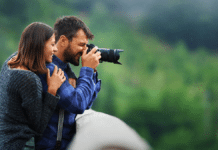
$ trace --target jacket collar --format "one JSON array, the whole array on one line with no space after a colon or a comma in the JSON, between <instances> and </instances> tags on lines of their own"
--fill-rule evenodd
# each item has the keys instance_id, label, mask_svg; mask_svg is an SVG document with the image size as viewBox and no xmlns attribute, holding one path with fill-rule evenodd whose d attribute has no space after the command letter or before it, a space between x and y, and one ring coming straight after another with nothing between
<instances>
[{"instance_id":1,"label":"jacket collar","mask_svg":"<svg viewBox=\"0 0 218 150\"><path fill-rule=\"evenodd\" d=\"M69 63L65 63L61 60L55 55L53 55L53 59L52 61L56 66L57 64L58 68L62 68L60 69L65 70L67 67Z\"/></svg>"}]
</instances>

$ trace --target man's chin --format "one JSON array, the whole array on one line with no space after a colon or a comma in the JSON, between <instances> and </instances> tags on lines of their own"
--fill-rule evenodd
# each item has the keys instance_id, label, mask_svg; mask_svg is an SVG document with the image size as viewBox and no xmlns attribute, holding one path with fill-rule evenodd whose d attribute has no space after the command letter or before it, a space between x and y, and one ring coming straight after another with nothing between
<instances>
[{"instance_id":1,"label":"man's chin","mask_svg":"<svg viewBox=\"0 0 218 150\"><path fill-rule=\"evenodd\" d=\"M75 66L79 66L80 59L77 60L77 61L74 59L72 59L68 62L71 62L69 63Z\"/></svg>"},{"instance_id":2,"label":"man's chin","mask_svg":"<svg viewBox=\"0 0 218 150\"><path fill-rule=\"evenodd\" d=\"M80 56L78 60L75 64L75 66L79 66L80 62Z\"/></svg>"},{"instance_id":3,"label":"man's chin","mask_svg":"<svg viewBox=\"0 0 218 150\"><path fill-rule=\"evenodd\" d=\"M79 61L77 62L74 61L70 63L73 64L75 66L79 66Z\"/></svg>"}]
</instances>

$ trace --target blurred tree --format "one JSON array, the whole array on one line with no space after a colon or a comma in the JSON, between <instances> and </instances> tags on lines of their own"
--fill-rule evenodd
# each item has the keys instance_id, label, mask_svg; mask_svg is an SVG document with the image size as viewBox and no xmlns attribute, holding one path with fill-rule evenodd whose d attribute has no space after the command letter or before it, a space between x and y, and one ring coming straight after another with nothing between
<instances>
[{"instance_id":1,"label":"blurred tree","mask_svg":"<svg viewBox=\"0 0 218 150\"><path fill-rule=\"evenodd\" d=\"M2 65L6 58L17 49L20 36L24 28L32 22L37 21L45 22L52 27L57 17L64 15L74 15L82 18L89 27L95 36L93 43L100 47L125 49L120 58L122 66L104 62L98 66L99 79L102 79L102 89L93 105L93 109L117 116L126 122L131 126L156 149L200 149L205 150L218 148L216 133L217 113L217 90L218 86L217 71L217 56L205 52L208 43L217 48L218 44L214 43L217 35L216 22L217 14L206 13L198 6L186 1L171 1L162 6L164 2L158 1L160 4L155 6L147 20L144 20L141 29L145 34L139 33L121 13L122 9L118 1L102 1L98 0L94 1L78 1L65 0L61 1L53 0L24 1L8 0L0 0L0 35L1 46L0 65ZM81 65L78 67L72 66L78 77ZM189 48L197 48L197 52L191 53L187 52ZM168 39L169 43L163 42L163 39ZM205 108L204 101L210 106ZM175 43L173 50L171 43ZM204 95L206 90L209 96ZM203 85L201 89L197 87ZM207 136L204 135L209 132Z\"/></svg>"},{"instance_id":2,"label":"blurred tree","mask_svg":"<svg viewBox=\"0 0 218 150\"><path fill-rule=\"evenodd\" d=\"M205 6L203 2L193 1L170 1L166 2L166 1L161 2L157 1L155 3L160 2L160 4L154 5L150 10L145 19L142 20L140 29L144 34L155 35L161 39L165 39L170 45L174 45L181 40L185 41L186 44L191 51L195 50L199 47L206 47L209 49L217 49L218 45L216 38L218 35L218 31L217 27L218 23L218 18L217 13L210 9L209 11ZM216 5L215 1L210 1L215 3Z\"/></svg>"}]
</instances>

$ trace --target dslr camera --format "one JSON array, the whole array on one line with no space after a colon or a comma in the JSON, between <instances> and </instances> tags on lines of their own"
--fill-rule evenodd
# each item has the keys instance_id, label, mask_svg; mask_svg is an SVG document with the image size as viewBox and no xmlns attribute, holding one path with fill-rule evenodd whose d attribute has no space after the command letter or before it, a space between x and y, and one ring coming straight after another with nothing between
<instances>
[{"instance_id":1,"label":"dslr camera","mask_svg":"<svg viewBox=\"0 0 218 150\"><path fill-rule=\"evenodd\" d=\"M100 51L101 52L101 56L100 63L104 62L102 61L111 62L115 64L119 64L121 65L120 61L119 63L118 61L120 57L119 53L125 51L121 49L112 49L102 48L98 48L96 52ZM96 46L93 44L87 44L88 49L87 52L88 53Z\"/></svg>"}]
</instances>

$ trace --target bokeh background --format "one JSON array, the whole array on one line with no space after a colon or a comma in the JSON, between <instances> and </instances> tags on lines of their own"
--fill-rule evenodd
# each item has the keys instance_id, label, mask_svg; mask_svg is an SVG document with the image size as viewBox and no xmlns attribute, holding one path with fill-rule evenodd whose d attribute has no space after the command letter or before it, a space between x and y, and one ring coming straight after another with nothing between
<instances>
[{"instance_id":1,"label":"bokeh background","mask_svg":"<svg viewBox=\"0 0 218 150\"><path fill-rule=\"evenodd\" d=\"M218 103L217 98L218 94L218 62L217 58L218 36L218 1L214 0L114 0L4 0L0 0L0 67L8 56L17 51L18 45L22 32L26 26L33 22L43 22L48 24L52 27L57 18L68 15L73 15L82 19L89 27L95 37L94 41L89 41L102 48L120 49L124 49L120 59L121 65L104 62L98 66L99 77L102 81L102 88L93 106L94 110L113 115L121 119L138 132L141 137L148 141L155 150L213 150L218 149ZM78 67L71 66L78 77L81 65Z\"/></svg>"}]
</instances>

